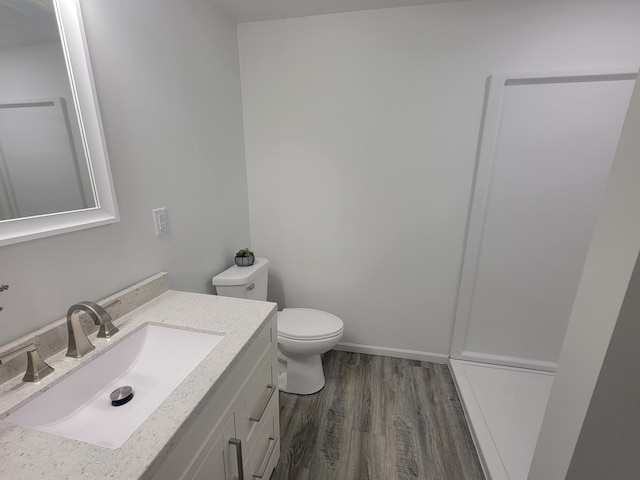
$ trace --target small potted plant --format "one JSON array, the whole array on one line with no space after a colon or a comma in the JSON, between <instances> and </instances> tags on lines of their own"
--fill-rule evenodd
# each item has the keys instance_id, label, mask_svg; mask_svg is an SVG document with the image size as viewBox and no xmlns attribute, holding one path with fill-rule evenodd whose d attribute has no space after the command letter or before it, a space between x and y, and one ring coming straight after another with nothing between
<instances>
[{"instance_id":1,"label":"small potted plant","mask_svg":"<svg viewBox=\"0 0 640 480\"><path fill-rule=\"evenodd\" d=\"M249 248L245 248L238 251L235 256L235 264L239 266L250 266L254 264L255 258L254 254Z\"/></svg>"}]
</instances>

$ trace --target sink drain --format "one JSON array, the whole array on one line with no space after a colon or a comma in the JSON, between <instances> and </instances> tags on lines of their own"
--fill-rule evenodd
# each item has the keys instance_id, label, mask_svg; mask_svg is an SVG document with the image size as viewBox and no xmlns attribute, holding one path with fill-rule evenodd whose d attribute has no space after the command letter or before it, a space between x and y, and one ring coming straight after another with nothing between
<instances>
[{"instance_id":1,"label":"sink drain","mask_svg":"<svg viewBox=\"0 0 640 480\"><path fill-rule=\"evenodd\" d=\"M112 406L121 406L131 401L134 395L134 392L131 386L124 386L118 388L111 393L110 396Z\"/></svg>"}]
</instances>

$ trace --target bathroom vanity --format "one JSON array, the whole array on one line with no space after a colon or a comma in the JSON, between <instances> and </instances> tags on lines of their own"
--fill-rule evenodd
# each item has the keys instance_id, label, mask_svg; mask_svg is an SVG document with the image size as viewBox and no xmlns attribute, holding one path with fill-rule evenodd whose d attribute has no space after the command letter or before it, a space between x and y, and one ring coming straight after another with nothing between
<instances>
[{"instance_id":1,"label":"bathroom vanity","mask_svg":"<svg viewBox=\"0 0 640 480\"><path fill-rule=\"evenodd\" d=\"M260 478L268 479L279 457L279 418L276 382L277 376L277 357L273 348L277 346L277 331L274 317L262 329L217 391L194 420L192 425L161 465L152 480L196 479L201 480L243 478L247 479Z\"/></svg>"},{"instance_id":2,"label":"bathroom vanity","mask_svg":"<svg viewBox=\"0 0 640 480\"><path fill-rule=\"evenodd\" d=\"M166 480L191 479L232 479L243 473L243 479L269 478L280 454L277 378L277 346L276 305L272 303L181 292L168 290L166 278L159 278L166 287L163 292L114 321L121 332L110 341L89 336L96 349L80 359L67 358L62 351L45 359L56 371L38 384L23 383L20 375L0 385L0 440L0 478L23 479L60 479L113 478ZM9 423L6 416L101 355L122 339L137 331L146 323L221 335L222 339L132 435L116 450ZM142 283L127 292L139 296ZM35 343L42 342L42 332L36 332Z\"/></svg>"}]
</instances>

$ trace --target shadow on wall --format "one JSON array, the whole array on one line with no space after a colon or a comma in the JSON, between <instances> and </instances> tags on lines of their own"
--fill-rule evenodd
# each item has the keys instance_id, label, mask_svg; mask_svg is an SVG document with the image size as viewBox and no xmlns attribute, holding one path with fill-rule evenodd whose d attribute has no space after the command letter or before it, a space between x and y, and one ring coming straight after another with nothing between
<instances>
[{"instance_id":1,"label":"shadow on wall","mask_svg":"<svg viewBox=\"0 0 640 480\"><path fill-rule=\"evenodd\" d=\"M267 300L278 303L278 310L281 310L286 307L285 301L284 294L283 284L281 278L277 272L273 272L270 268L268 279L268 285Z\"/></svg>"}]
</instances>

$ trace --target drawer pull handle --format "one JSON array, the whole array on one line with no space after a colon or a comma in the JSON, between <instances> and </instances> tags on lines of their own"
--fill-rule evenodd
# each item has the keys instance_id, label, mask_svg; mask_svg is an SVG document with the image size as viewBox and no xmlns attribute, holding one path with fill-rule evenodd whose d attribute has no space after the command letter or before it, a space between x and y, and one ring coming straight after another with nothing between
<instances>
[{"instance_id":1,"label":"drawer pull handle","mask_svg":"<svg viewBox=\"0 0 640 480\"><path fill-rule=\"evenodd\" d=\"M260 407L256 409L260 412L258 415L253 414L250 416L250 420L256 422L260 422L272 397L276 390L276 386L273 384L268 384L267 387L268 392L263 403Z\"/></svg>"},{"instance_id":2,"label":"drawer pull handle","mask_svg":"<svg viewBox=\"0 0 640 480\"><path fill-rule=\"evenodd\" d=\"M261 464L258 473L254 473L253 476L255 478L261 479L265 476L267 467L270 461L276 446L277 440L274 436L269 436L269 446L266 453L262 463Z\"/></svg>"},{"instance_id":3,"label":"drawer pull handle","mask_svg":"<svg viewBox=\"0 0 640 480\"><path fill-rule=\"evenodd\" d=\"M241 444L241 440L234 438L229 439L229 444L235 446L236 450L236 457L238 473L238 479L240 480L244 479L243 464L242 448Z\"/></svg>"}]
</instances>

